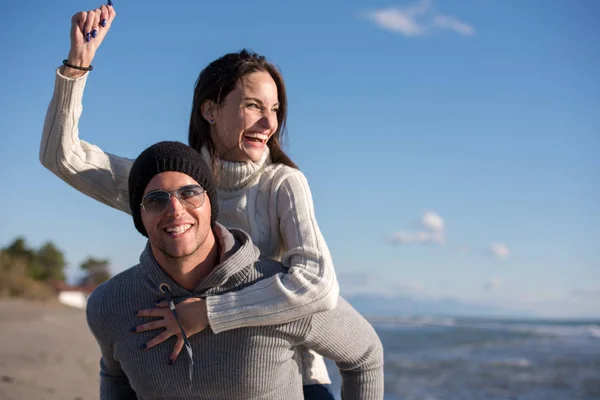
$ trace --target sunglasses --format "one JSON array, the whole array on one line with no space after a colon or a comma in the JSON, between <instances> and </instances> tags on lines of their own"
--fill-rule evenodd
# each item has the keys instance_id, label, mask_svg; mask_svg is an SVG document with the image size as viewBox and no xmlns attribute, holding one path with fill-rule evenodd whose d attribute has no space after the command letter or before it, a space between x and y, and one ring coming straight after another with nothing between
<instances>
[{"instance_id":1,"label":"sunglasses","mask_svg":"<svg viewBox=\"0 0 600 400\"><path fill-rule=\"evenodd\" d=\"M201 207L204 203L206 190L198 185L188 185L170 191L164 190L155 190L147 193L142 199L141 206L148 214L156 216L164 212L169 205L172 197L177 198L182 205L190 209L195 209Z\"/></svg>"}]
</instances>

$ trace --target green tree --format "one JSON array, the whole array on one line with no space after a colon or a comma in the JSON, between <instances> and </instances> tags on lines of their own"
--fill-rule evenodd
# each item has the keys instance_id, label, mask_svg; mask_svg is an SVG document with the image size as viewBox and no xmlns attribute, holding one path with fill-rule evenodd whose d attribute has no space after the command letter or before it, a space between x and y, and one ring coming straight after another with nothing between
<instances>
[{"instance_id":1,"label":"green tree","mask_svg":"<svg viewBox=\"0 0 600 400\"><path fill-rule=\"evenodd\" d=\"M22 237L17 237L9 246L4 249L4 251L9 257L12 263L24 263L26 267L26 275L34 279L39 279L43 274L42 268L37 259L37 255L35 251L27 246L25 239Z\"/></svg>"},{"instance_id":2,"label":"green tree","mask_svg":"<svg viewBox=\"0 0 600 400\"><path fill-rule=\"evenodd\" d=\"M64 269L66 265L65 259L63 253L51 242L47 242L37 251L30 249L23 237L18 237L7 247L3 250L13 262L23 262L26 266L26 275L31 278L39 281L46 282L54 280L64 280Z\"/></svg>"},{"instance_id":3,"label":"green tree","mask_svg":"<svg viewBox=\"0 0 600 400\"><path fill-rule=\"evenodd\" d=\"M53 288L48 284L51 279L63 279L63 271L65 264L63 255L51 242L47 243L38 251L29 248L24 238L18 237L8 246L0 251L0 296L22 297L36 300L51 301L56 299L56 294Z\"/></svg>"},{"instance_id":4,"label":"green tree","mask_svg":"<svg viewBox=\"0 0 600 400\"><path fill-rule=\"evenodd\" d=\"M22 237L17 237L12 243L3 250L6 254L12 258L23 258L29 260L35 256L35 252L27 246L25 239Z\"/></svg>"},{"instance_id":5,"label":"green tree","mask_svg":"<svg viewBox=\"0 0 600 400\"><path fill-rule=\"evenodd\" d=\"M64 255L52 242L47 242L38 250L36 260L41 269L37 278L39 280L46 282L57 280L64 281L65 277L64 273L64 269L66 266Z\"/></svg>"},{"instance_id":6,"label":"green tree","mask_svg":"<svg viewBox=\"0 0 600 400\"><path fill-rule=\"evenodd\" d=\"M108 259L96 259L92 257L88 257L80 266L82 270L86 271L86 275L81 281L80 285L85 286L89 285L96 286L108 280L111 276L109 267L110 263Z\"/></svg>"}]
</instances>

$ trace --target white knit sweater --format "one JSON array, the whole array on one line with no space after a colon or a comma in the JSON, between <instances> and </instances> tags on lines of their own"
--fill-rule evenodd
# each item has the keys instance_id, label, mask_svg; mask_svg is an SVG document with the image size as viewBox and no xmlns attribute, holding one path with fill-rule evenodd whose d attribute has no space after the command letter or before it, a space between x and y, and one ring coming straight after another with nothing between
<instances>
[{"instance_id":1,"label":"white knit sweater","mask_svg":"<svg viewBox=\"0 0 600 400\"><path fill-rule=\"evenodd\" d=\"M221 224L246 231L265 256L281 261L290 268L287 273L280 273L238 291L207 297L208 318L212 330L217 333L237 328L281 324L334 308L340 293L329 251L316 221L310 189L305 177L300 171L281 164L272 164L267 149L259 163L220 162L219 201L220 211L218 220ZM78 123L82 112L82 98L88 74L75 79L65 78L57 70L54 92L46 116L40 150L40 161L48 169L77 190L111 207L129 213L128 176L133 160L106 153L96 146L79 139ZM313 352L309 353L303 353L304 384L330 382L322 357ZM205 160L210 156L204 151Z\"/></svg>"}]
</instances>

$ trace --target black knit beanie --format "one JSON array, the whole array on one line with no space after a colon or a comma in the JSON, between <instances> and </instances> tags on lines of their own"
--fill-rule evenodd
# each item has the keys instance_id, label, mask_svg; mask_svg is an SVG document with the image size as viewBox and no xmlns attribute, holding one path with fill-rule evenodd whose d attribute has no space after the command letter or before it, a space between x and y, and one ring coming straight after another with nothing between
<instances>
[{"instance_id":1,"label":"black knit beanie","mask_svg":"<svg viewBox=\"0 0 600 400\"><path fill-rule=\"evenodd\" d=\"M163 172L174 171L183 173L193 178L206 190L211 206L211 226L213 226L218 216L218 203L217 192L213 182L211 173L201 154L182 142L164 141L153 145L142 152L135 161L129 173L129 199L130 207L136 228L143 235L148 237L141 218L141 202L146 188L151 179L156 175Z\"/></svg>"}]
</instances>

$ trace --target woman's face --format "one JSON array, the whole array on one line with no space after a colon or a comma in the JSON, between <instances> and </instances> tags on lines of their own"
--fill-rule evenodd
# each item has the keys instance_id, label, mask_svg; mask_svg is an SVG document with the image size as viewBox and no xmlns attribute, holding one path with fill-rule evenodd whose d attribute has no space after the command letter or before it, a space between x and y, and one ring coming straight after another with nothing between
<instances>
[{"instance_id":1,"label":"woman's face","mask_svg":"<svg viewBox=\"0 0 600 400\"><path fill-rule=\"evenodd\" d=\"M222 104L214 109L211 127L211 132L218 156L223 160L245 162L251 161L256 162L261 159L267 142L276 131L278 127L277 113L279 105L277 85L269 73L260 71L249 74L237 82L235 89L228 94Z\"/></svg>"}]
</instances>

